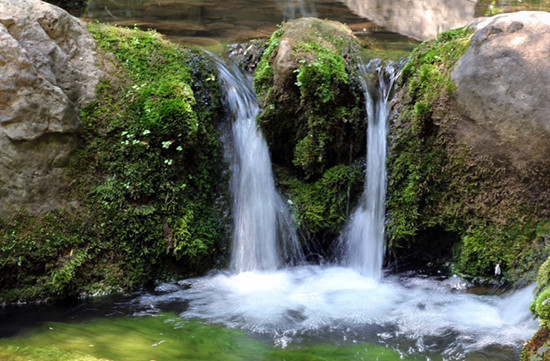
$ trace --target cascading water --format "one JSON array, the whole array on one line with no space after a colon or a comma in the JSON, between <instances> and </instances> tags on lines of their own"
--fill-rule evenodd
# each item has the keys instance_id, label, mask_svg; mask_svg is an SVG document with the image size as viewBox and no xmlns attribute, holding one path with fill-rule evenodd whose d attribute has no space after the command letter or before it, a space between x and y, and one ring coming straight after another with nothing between
<instances>
[{"instance_id":1,"label":"cascading water","mask_svg":"<svg viewBox=\"0 0 550 361\"><path fill-rule=\"evenodd\" d=\"M180 317L204 320L271 339L275 345L283 348L291 343L344 345L364 343L353 359L374 359L370 353L371 344L383 345L400 354L386 360L475 360L509 361L517 359L520 346L535 332L537 326L528 309L534 285L507 296L483 296L467 293L468 284L457 277L442 278L388 276L380 280L383 249L383 211L385 179L384 164L388 97L398 71L394 68L382 69L378 63L373 63L381 90L368 92L369 143L375 150L368 149L367 186L362 203L349 226L346 237L349 267L321 266L306 265L276 269L289 254L297 254L298 242L291 231L289 219L283 216L284 203L275 190L267 147L256 127L255 119L258 109L248 81L241 73L229 71L222 63L218 66L227 104L234 119L232 126L234 212L235 230L232 269L238 273L214 272L204 277L186 280L177 284L159 286L159 292L143 295L138 302L148 311L170 309L175 303L186 305ZM371 222L376 229L366 229ZM366 245L358 244L366 239Z\"/></svg>"},{"instance_id":2,"label":"cascading water","mask_svg":"<svg viewBox=\"0 0 550 361\"><path fill-rule=\"evenodd\" d=\"M262 135L257 129L256 120L259 110L255 95L251 87L251 82L243 73L233 66L231 70L217 59L217 64L225 102L232 117L232 143L233 147L232 176L233 209L234 229L230 269L236 272L242 272L256 270L273 270L285 263L297 263L304 258L286 206L275 187L271 167L270 157L267 145Z\"/></svg>"},{"instance_id":3,"label":"cascading water","mask_svg":"<svg viewBox=\"0 0 550 361\"><path fill-rule=\"evenodd\" d=\"M360 272L363 275L377 280L381 278L384 247L385 200L386 180L386 170L387 126L390 109L388 102L392 87L399 74L399 67L392 63L383 66L380 61L375 60L360 68L362 84L366 100L367 120L367 148L366 185L359 205L350 218L349 222L346 226L340 240L344 249L344 264ZM368 78L374 71L377 75L378 81L376 87L369 85Z\"/></svg>"}]
</instances>

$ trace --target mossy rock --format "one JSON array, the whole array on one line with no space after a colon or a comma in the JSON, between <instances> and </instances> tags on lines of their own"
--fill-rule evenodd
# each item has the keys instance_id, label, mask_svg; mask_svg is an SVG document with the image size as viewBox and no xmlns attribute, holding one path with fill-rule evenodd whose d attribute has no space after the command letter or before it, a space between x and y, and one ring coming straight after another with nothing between
<instances>
[{"instance_id":1,"label":"mossy rock","mask_svg":"<svg viewBox=\"0 0 550 361\"><path fill-rule=\"evenodd\" d=\"M185 275L196 275L211 269L218 262L223 262L229 230L227 190L229 186L218 127L222 117L217 71L210 59L195 50L172 44L156 32L94 24L87 25L98 45L99 65L106 75L97 88L97 99L81 110L82 130L79 149L74 156L67 175L70 192L66 193L68 206L46 214L32 215L23 210L0 222L0 303L50 297L59 298L134 289L148 282Z\"/></svg>"},{"instance_id":2,"label":"mossy rock","mask_svg":"<svg viewBox=\"0 0 550 361\"><path fill-rule=\"evenodd\" d=\"M387 230L389 250L403 261L411 260L411 268L435 261L442 267L447 266L453 271L482 282L499 283L503 281L514 283L533 282L537 268L548 256L547 238L543 230L550 215L550 206L536 199L541 187L530 184L547 182L543 172L535 176L521 173L505 155L511 153L487 151L498 147L480 146L474 139L485 132L484 128L468 119L456 105L455 86L450 75L455 65L469 47L471 30L464 28L444 33L434 40L423 43L414 50L402 73L390 131L390 146L388 163ZM502 275L494 275L497 263L502 271Z\"/></svg>"},{"instance_id":3,"label":"mossy rock","mask_svg":"<svg viewBox=\"0 0 550 361\"><path fill-rule=\"evenodd\" d=\"M550 258L548 258L540 267L538 270L537 277L536 282L537 280L537 287L535 292L537 295L543 290L549 287L550 287ZM545 232L546 230L546 234L550 236L550 231L544 229ZM550 225L550 223L549 222L546 226ZM547 227L542 227L545 228Z\"/></svg>"},{"instance_id":4,"label":"mossy rock","mask_svg":"<svg viewBox=\"0 0 550 361\"><path fill-rule=\"evenodd\" d=\"M336 22L311 18L304 18L284 23L272 36L256 68L254 83L261 107L258 123L269 145L278 188L290 199L300 233L307 242L312 253L325 253L341 230L350 212L356 204L364 182L364 165L366 134L366 118L363 94L357 68L364 47L346 26Z\"/></svg>"},{"instance_id":5,"label":"mossy rock","mask_svg":"<svg viewBox=\"0 0 550 361\"><path fill-rule=\"evenodd\" d=\"M550 257L538 268L537 281L537 287L535 291L534 299L530 306L530 310L535 316L539 318L540 328L524 346L521 356L521 361L529 361L533 360L546 361L550 360L550 334L548 328L550 320ZM546 231L548 236L550 233L546 228L548 224L541 231Z\"/></svg>"},{"instance_id":6,"label":"mossy rock","mask_svg":"<svg viewBox=\"0 0 550 361\"><path fill-rule=\"evenodd\" d=\"M550 321L550 288L546 288L539 293L538 293L532 306L531 307L532 311L534 309L536 315L544 322Z\"/></svg>"},{"instance_id":7,"label":"mossy rock","mask_svg":"<svg viewBox=\"0 0 550 361\"><path fill-rule=\"evenodd\" d=\"M550 332L547 326L542 326L524 346L520 358L521 361L550 361Z\"/></svg>"},{"instance_id":8,"label":"mossy rock","mask_svg":"<svg viewBox=\"0 0 550 361\"><path fill-rule=\"evenodd\" d=\"M361 45L348 28L341 23L311 18L302 18L285 24L271 36L270 43L256 69L254 84L262 109L258 121L270 147L273 162L289 169L308 179L318 179L327 169L355 158L364 152L365 133L364 108L362 104L362 91L357 81L355 65L361 50Z\"/></svg>"}]
</instances>

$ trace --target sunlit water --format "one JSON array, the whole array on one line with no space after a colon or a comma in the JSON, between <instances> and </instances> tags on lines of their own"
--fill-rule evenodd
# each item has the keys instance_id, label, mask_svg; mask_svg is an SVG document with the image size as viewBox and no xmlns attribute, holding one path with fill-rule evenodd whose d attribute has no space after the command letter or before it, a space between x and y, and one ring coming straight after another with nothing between
<instances>
[{"instance_id":1,"label":"sunlit water","mask_svg":"<svg viewBox=\"0 0 550 361\"><path fill-rule=\"evenodd\" d=\"M438 32L465 25L476 17L492 13L526 10L550 10L550 0L415 0L261 0L236 0L214 1L177 0L90 0L85 17L111 23L129 26L138 26L155 29L177 41L218 50L224 45L269 36L281 22L300 17L312 16L320 18L339 21L348 25L357 35L379 40L386 44L404 40L397 33L412 39L422 40L434 37Z\"/></svg>"}]
</instances>

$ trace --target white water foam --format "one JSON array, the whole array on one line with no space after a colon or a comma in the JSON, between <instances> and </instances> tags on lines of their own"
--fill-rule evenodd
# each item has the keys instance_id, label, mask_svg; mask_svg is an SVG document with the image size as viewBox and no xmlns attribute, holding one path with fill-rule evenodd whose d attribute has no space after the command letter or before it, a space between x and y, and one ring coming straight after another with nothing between
<instances>
[{"instance_id":1,"label":"white water foam","mask_svg":"<svg viewBox=\"0 0 550 361\"><path fill-rule=\"evenodd\" d=\"M492 346L517 348L536 331L537 325L527 310L533 294L533 286L505 296L483 296L465 293L461 282L444 281L422 278L387 278L377 281L348 268L338 267L303 266L268 272L244 272L237 274L222 272L186 281L187 288L163 295L145 295L140 300L144 306L153 305L162 310L162 303L185 302L189 305L181 317L205 320L271 338L275 345L285 346L290 343L312 338L332 342L363 341L382 343L395 347L401 344L410 344L406 353L423 353L447 355L449 360L462 360L465 355Z\"/></svg>"},{"instance_id":2,"label":"white water foam","mask_svg":"<svg viewBox=\"0 0 550 361\"><path fill-rule=\"evenodd\" d=\"M370 271L372 261L365 260L364 254L383 255L383 235L377 234L366 237L377 242L376 253L371 245L364 247L360 241L365 239L365 232L361 231L356 243L347 250L352 256L363 251L360 261L348 260L350 268L338 267L304 266L276 270L287 252L294 255L299 247L295 236L281 237L287 241L282 243L277 240L285 231L293 234L288 219L281 216L281 199L274 188L267 146L256 128L255 119L257 108L254 97L245 80L237 77L221 65L220 74L228 102L235 119L233 126L234 162L233 177L235 232L231 272L217 272L205 277L187 280L179 286L172 285L161 288L167 290L163 295L151 294L141 296L138 301L145 307L162 310L163 306L175 303L188 305L181 316L216 323L271 338L274 344L282 347L310 339L339 344L349 342L372 342L385 344L405 354L437 355L445 360L466 360L467 355L492 347L516 349L535 332L537 325L532 319L528 309L533 293L532 286L507 296L482 296L466 293L464 283L453 278L442 281L424 278L405 278L387 277L380 280L381 262L376 261L374 271ZM383 218L374 217L378 232L383 229ZM385 187L383 177L377 177L379 186ZM375 208L383 211L383 198ZM378 193L383 193L384 189L379 187ZM363 210L355 212L360 216Z\"/></svg>"}]
</instances>

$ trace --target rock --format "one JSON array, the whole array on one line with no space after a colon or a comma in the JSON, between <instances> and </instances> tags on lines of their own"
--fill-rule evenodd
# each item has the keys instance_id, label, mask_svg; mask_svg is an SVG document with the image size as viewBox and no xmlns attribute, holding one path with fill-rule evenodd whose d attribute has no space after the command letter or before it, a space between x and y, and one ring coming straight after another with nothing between
<instances>
[{"instance_id":1,"label":"rock","mask_svg":"<svg viewBox=\"0 0 550 361\"><path fill-rule=\"evenodd\" d=\"M466 29L459 29L442 34L435 40L421 44L412 53L403 71L391 121L389 157L388 161L387 220L386 229L390 245L397 245L396 256L414 260L429 255L430 259L450 260L457 272L489 282L498 274L497 263L502 273L497 279L507 282L518 283L532 281L536 268L548 257L545 230L550 218L550 78L550 13L521 12L476 20L471 25L472 33Z\"/></svg>"},{"instance_id":2,"label":"rock","mask_svg":"<svg viewBox=\"0 0 550 361\"><path fill-rule=\"evenodd\" d=\"M509 153L516 168L530 167L535 162L548 162L550 152L550 72L550 12L519 12L474 20L471 26L474 31L469 49L458 62L452 73L452 79L456 85L456 96L458 104L463 112L477 124L484 128L486 135L478 141L478 145L492 143L502 145L513 151ZM489 136L493 142L486 142Z\"/></svg>"},{"instance_id":3,"label":"rock","mask_svg":"<svg viewBox=\"0 0 550 361\"><path fill-rule=\"evenodd\" d=\"M364 18L368 18L379 26L383 26L386 30L423 41L435 38L439 33L465 25L475 17L476 10L479 6L476 1L464 0L424 0L420 1L398 0L387 0L383 1L373 0L341 0L351 11Z\"/></svg>"},{"instance_id":4,"label":"rock","mask_svg":"<svg viewBox=\"0 0 550 361\"><path fill-rule=\"evenodd\" d=\"M70 152L76 146L75 135L79 128L79 107L92 100L101 74L95 65L95 42L82 22L61 9L38 0L8 0L0 3L0 112L0 202L0 216L8 215L16 208L23 206L35 211L51 209L58 202L53 200L62 184L59 180L62 175L61 168L67 163Z\"/></svg>"},{"instance_id":5,"label":"rock","mask_svg":"<svg viewBox=\"0 0 550 361\"><path fill-rule=\"evenodd\" d=\"M174 293L179 291L182 289L176 284L168 283L164 283L157 286L156 286L154 290L155 294L160 295Z\"/></svg>"},{"instance_id":6,"label":"rock","mask_svg":"<svg viewBox=\"0 0 550 361\"><path fill-rule=\"evenodd\" d=\"M340 23L312 18L302 18L287 23L274 33L269 45L256 69L255 87L262 110L258 122L268 142L274 163L300 173L309 179L318 179L323 172L335 165L364 154L365 122L362 94L357 80L355 67L361 48L359 41L354 37L350 29Z\"/></svg>"},{"instance_id":7,"label":"rock","mask_svg":"<svg viewBox=\"0 0 550 361\"><path fill-rule=\"evenodd\" d=\"M257 121L269 146L278 189L291 200L290 205L293 209L299 233L306 235L312 256L321 258L328 253L331 244L339 235L352 207L357 203L363 188L366 133L366 115L363 90L360 84L358 62L363 50L362 45L347 26L336 22L311 18L301 18L286 23L271 35L268 45L255 69L254 83L261 110Z\"/></svg>"}]
</instances>

